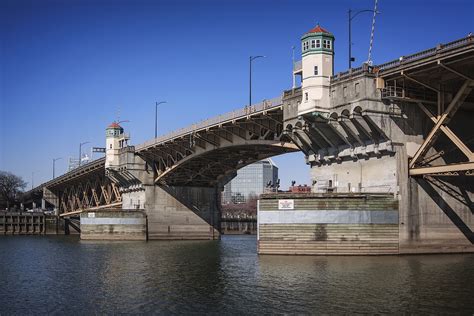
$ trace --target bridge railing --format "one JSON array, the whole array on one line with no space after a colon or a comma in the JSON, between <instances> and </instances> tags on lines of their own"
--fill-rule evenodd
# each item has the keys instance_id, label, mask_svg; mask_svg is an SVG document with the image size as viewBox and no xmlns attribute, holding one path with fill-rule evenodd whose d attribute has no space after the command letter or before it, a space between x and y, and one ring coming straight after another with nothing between
<instances>
[{"instance_id":1,"label":"bridge railing","mask_svg":"<svg viewBox=\"0 0 474 316\"><path fill-rule=\"evenodd\" d=\"M433 48L429 49L407 56L403 56L396 60L376 66L380 71L382 71L397 67L402 64L412 62L421 59L433 56L439 53L446 51L464 46L474 42L474 38L472 35L467 37L454 41L444 44L440 44Z\"/></svg>"},{"instance_id":2,"label":"bridge railing","mask_svg":"<svg viewBox=\"0 0 474 316\"><path fill-rule=\"evenodd\" d=\"M454 41L444 44L440 44L435 47L410 55L406 56L402 56L395 60L372 67L368 67L367 65L363 65L362 67L354 68L344 72L341 72L331 77L332 82L341 80L355 76L368 71L371 69L381 72L394 68L401 66L401 65L432 56L447 51L461 47L474 43L474 36L470 35L470 36Z\"/></svg>"},{"instance_id":3,"label":"bridge railing","mask_svg":"<svg viewBox=\"0 0 474 316\"><path fill-rule=\"evenodd\" d=\"M186 135L198 130L200 130L226 122L237 119L245 117L252 114L276 107L280 106L282 103L282 96L280 96L275 98L267 100L248 106L210 118L188 126L157 137L137 146L137 150L178 137Z\"/></svg>"}]
</instances>

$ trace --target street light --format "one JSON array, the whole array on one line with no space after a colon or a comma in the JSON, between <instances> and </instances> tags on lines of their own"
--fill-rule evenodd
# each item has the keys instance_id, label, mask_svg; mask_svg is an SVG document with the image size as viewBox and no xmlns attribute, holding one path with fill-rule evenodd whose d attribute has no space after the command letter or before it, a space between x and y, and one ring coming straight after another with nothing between
<instances>
[{"instance_id":1,"label":"street light","mask_svg":"<svg viewBox=\"0 0 474 316\"><path fill-rule=\"evenodd\" d=\"M55 179L55 162L58 160L63 159L60 157L58 158L54 158L52 159L53 163L53 179Z\"/></svg>"},{"instance_id":2,"label":"street light","mask_svg":"<svg viewBox=\"0 0 474 316\"><path fill-rule=\"evenodd\" d=\"M252 61L259 58L264 58L267 56L260 55L258 56L249 56L249 108L252 104Z\"/></svg>"},{"instance_id":3,"label":"street light","mask_svg":"<svg viewBox=\"0 0 474 316\"><path fill-rule=\"evenodd\" d=\"M155 140L157 137L157 125L158 105L165 103L167 103L166 101L162 101L160 102L156 102L155 113Z\"/></svg>"},{"instance_id":4,"label":"street light","mask_svg":"<svg viewBox=\"0 0 474 316\"><path fill-rule=\"evenodd\" d=\"M353 68L351 66L351 65L354 60L355 62L355 58L352 57L351 49L352 45L351 34L351 22L355 17L361 13L367 12L371 12L377 14L381 13L379 11L375 11L370 9L356 11L354 15L352 15L352 11L350 8L348 11L348 18L349 38L349 69Z\"/></svg>"},{"instance_id":5,"label":"street light","mask_svg":"<svg viewBox=\"0 0 474 316\"><path fill-rule=\"evenodd\" d=\"M82 149L82 145L84 145L89 143L91 142L86 141L88 142L84 142L80 143L79 148L79 168L81 165L81 161Z\"/></svg>"}]
</instances>

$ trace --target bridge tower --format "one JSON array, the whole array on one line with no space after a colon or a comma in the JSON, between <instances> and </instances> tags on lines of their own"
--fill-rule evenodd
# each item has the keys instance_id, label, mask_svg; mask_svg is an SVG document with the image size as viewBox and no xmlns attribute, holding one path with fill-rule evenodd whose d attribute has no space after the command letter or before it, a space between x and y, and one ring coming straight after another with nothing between
<instances>
[{"instance_id":1,"label":"bridge tower","mask_svg":"<svg viewBox=\"0 0 474 316\"><path fill-rule=\"evenodd\" d=\"M118 167L120 164L120 149L126 147L129 137L124 133L124 129L115 121L106 128L106 156L105 167L106 169L111 168Z\"/></svg>"},{"instance_id":2,"label":"bridge tower","mask_svg":"<svg viewBox=\"0 0 474 316\"><path fill-rule=\"evenodd\" d=\"M315 111L315 110L324 112L330 108L330 78L333 74L334 62L333 63L334 47L334 35L318 25L302 36L301 40L302 50L302 101L298 108L298 115L300 115Z\"/></svg>"}]
</instances>

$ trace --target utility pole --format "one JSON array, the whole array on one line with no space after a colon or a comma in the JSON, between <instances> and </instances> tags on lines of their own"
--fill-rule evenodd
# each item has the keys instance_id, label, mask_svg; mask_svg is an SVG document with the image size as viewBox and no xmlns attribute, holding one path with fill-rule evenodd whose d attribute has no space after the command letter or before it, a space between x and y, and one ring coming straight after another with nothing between
<instances>
[{"instance_id":1,"label":"utility pole","mask_svg":"<svg viewBox=\"0 0 474 316\"><path fill-rule=\"evenodd\" d=\"M367 9L365 10L360 10L354 13L356 14L352 15L352 11L350 8L348 11L348 39L349 43L348 47L349 51L348 59L349 69L353 68L352 67L351 65L354 60L355 62L355 57L352 57L352 48L351 50L352 45L352 41L351 36L352 38L351 29L351 23L354 18L361 13L367 12L371 12L375 15L380 13L379 11Z\"/></svg>"},{"instance_id":2,"label":"utility pole","mask_svg":"<svg viewBox=\"0 0 474 316\"><path fill-rule=\"evenodd\" d=\"M158 105L165 103L167 103L166 101L162 101L160 102L156 102L155 109L155 140L157 137L157 126L158 110Z\"/></svg>"},{"instance_id":3,"label":"utility pole","mask_svg":"<svg viewBox=\"0 0 474 316\"><path fill-rule=\"evenodd\" d=\"M258 56L249 56L249 107L251 107L252 103L252 61L259 58L264 58L267 56L260 55Z\"/></svg>"},{"instance_id":4,"label":"utility pole","mask_svg":"<svg viewBox=\"0 0 474 316\"><path fill-rule=\"evenodd\" d=\"M295 61L295 46L292 46L292 89L295 89L296 87L296 82L294 73Z\"/></svg>"},{"instance_id":5,"label":"utility pole","mask_svg":"<svg viewBox=\"0 0 474 316\"><path fill-rule=\"evenodd\" d=\"M88 142L83 142L79 144L79 159L78 164L79 168L81 166L81 162L82 148L83 145L90 143L91 142L86 141Z\"/></svg>"},{"instance_id":6,"label":"utility pole","mask_svg":"<svg viewBox=\"0 0 474 316\"><path fill-rule=\"evenodd\" d=\"M53 179L55 179L55 162L58 160L63 159L59 157L60 158L54 158L52 159L53 163Z\"/></svg>"}]
</instances>

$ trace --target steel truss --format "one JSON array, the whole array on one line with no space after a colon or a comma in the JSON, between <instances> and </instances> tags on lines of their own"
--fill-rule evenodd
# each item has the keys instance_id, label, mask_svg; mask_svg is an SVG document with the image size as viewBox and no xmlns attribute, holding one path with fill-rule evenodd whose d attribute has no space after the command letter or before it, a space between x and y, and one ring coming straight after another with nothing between
<instances>
[{"instance_id":1,"label":"steel truss","mask_svg":"<svg viewBox=\"0 0 474 316\"><path fill-rule=\"evenodd\" d=\"M85 210L89 210L120 206L122 201L122 197L118 187L105 176L96 174L91 174L81 179L83 181L77 181L66 186L60 191L59 198L59 209L61 216L65 216L79 213Z\"/></svg>"},{"instance_id":2,"label":"steel truss","mask_svg":"<svg viewBox=\"0 0 474 316\"><path fill-rule=\"evenodd\" d=\"M474 168L474 154L470 149L448 126L448 124L471 92L474 87L474 80L470 79L463 75L464 82L446 108L444 108L442 92L436 89L430 88L438 93L438 109L436 115L431 112L421 101L417 102L418 106L430 119L435 124L409 163L409 176L421 176L425 175L438 176L472 175ZM442 157L445 153L444 152L437 152L428 156L427 155L430 149L434 150L433 146L437 139L442 133L461 151L466 158L466 161L455 163L431 166L430 162ZM411 78L406 76L407 79L415 81ZM445 70L451 68L444 66ZM456 70L454 74L459 74Z\"/></svg>"}]
</instances>

